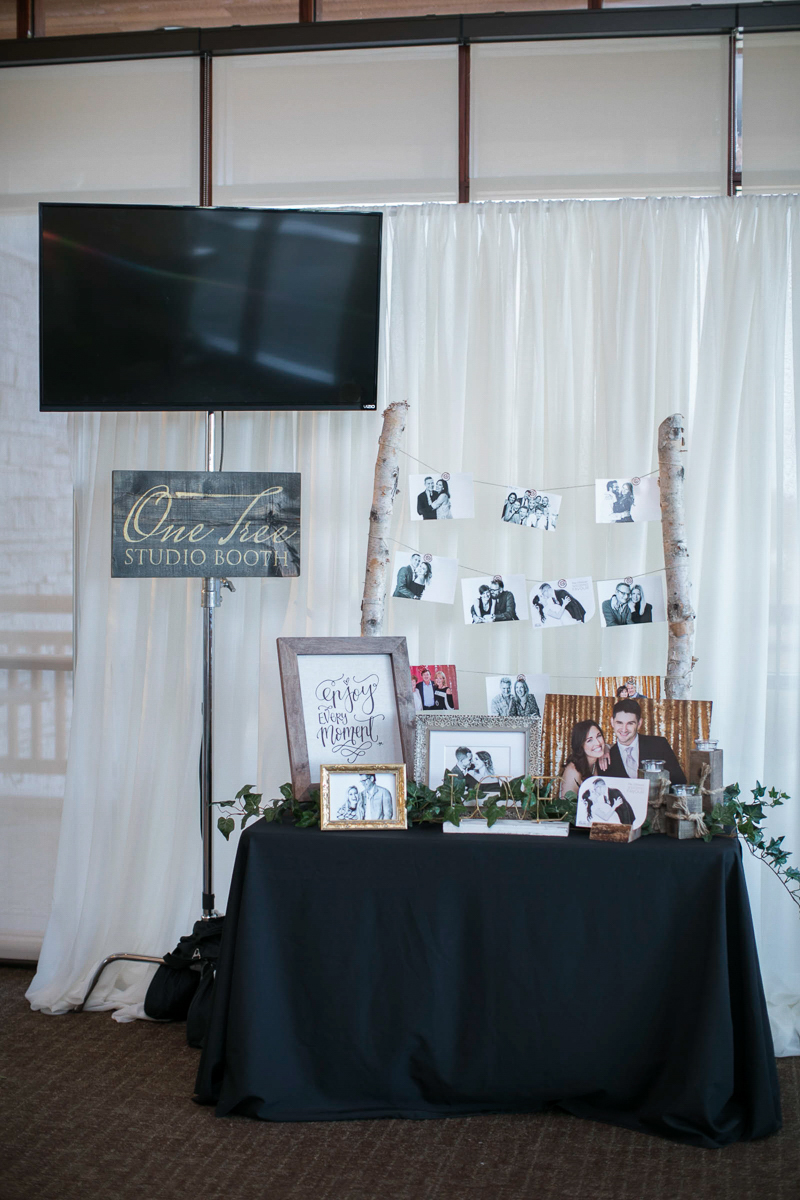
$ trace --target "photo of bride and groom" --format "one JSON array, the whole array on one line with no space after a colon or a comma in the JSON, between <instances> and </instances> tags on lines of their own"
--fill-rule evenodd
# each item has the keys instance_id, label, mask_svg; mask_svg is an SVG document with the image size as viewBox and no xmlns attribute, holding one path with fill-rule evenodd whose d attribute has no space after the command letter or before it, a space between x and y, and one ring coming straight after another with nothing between
<instances>
[{"instance_id":1,"label":"photo of bride and groom","mask_svg":"<svg viewBox=\"0 0 800 1200\"><path fill-rule=\"evenodd\" d=\"M453 763L447 768L446 777L450 776L465 783L468 789L478 787L481 795L499 791L501 784L500 776L506 773L499 769L501 764L495 765L493 754L488 749L465 745L456 748Z\"/></svg>"}]
</instances>

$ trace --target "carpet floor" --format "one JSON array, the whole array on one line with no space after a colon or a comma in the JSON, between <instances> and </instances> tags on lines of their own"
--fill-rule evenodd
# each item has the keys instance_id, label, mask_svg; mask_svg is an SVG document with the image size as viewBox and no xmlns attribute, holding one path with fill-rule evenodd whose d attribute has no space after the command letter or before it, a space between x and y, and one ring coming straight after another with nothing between
<instances>
[{"instance_id":1,"label":"carpet floor","mask_svg":"<svg viewBox=\"0 0 800 1200\"><path fill-rule=\"evenodd\" d=\"M800 1195L800 1058L778 1060L784 1115L784 1131L770 1138L717 1151L698 1149L557 1113L462 1117L429 1121L385 1120L322 1123L272 1124L241 1117L220 1119L191 1101L199 1054L185 1044L185 1026L140 1022L120 1026L106 1013L49 1017L31 1012L24 996L32 971L0 967L0 1200L249 1200L634 1200L797 1200Z\"/></svg>"}]
</instances>

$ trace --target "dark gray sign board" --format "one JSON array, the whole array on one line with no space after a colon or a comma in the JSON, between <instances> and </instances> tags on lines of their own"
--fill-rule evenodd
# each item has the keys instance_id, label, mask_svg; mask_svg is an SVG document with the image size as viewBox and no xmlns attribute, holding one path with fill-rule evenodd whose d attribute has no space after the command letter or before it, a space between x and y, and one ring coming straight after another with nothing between
<instances>
[{"instance_id":1,"label":"dark gray sign board","mask_svg":"<svg viewBox=\"0 0 800 1200\"><path fill-rule=\"evenodd\" d=\"M300 473L137 471L113 471L111 577L294 577L300 575Z\"/></svg>"}]
</instances>

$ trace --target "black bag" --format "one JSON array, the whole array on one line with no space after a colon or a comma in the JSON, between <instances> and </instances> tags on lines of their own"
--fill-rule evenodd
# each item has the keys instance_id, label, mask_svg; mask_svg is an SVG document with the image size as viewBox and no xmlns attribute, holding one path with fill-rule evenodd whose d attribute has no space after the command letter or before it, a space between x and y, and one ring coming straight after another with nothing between
<instances>
[{"instance_id":1,"label":"black bag","mask_svg":"<svg viewBox=\"0 0 800 1200\"><path fill-rule=\"evenodd\" d=\"M214 986L216 971L215 965L207 960L203 965L197 986L189 1006L186 1021L186 1037L188 1045L195 1048L203 1048L210 1023L213 1002Z\"/></svg>"},{"instance_id":2,"label":"black bag","mask_svg":"<svg viewBox=\"0 0 800 1200\"><path fill-rule=\"evenodd\" d=\"M144 1003L145 1014L153 1019L177 1021L186 1020L193 1000L207 969L212 983L221 942L225 917L215 917L196 922L191 935L183 936L174 951L165 955L163 965L159 966L148 988ZM210 986L206 985L206 991L210 994Z\"/></svg>"}]
</instances>

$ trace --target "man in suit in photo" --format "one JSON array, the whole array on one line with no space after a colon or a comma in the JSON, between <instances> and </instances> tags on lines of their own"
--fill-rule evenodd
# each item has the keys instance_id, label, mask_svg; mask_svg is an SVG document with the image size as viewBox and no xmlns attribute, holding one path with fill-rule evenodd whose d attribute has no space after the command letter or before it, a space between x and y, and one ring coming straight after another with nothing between
<instances>
[{"instance_id":1,"label":"man in suit in photo","mask_svg":"<svg viewBox=\"0 0 800 1200\"><path fill-rule=\"evenodd\" d=\"M516 605L514 596L512 592L504 590L504 584L501 576L496 576L491 580L490 590L494 603L494 621L514 621L519 619L516 613Z\"/></svg>"},{"instance_id":2,"label":"man in suit in photo","mask_svg":"<svg viewBox=\"0 0 800 1200\"><path fill-rule=\"evenodd\" d=\"M437 520L437 513L431 502L434 498L434 479L431 477L425 477L424 484L424 491L419 494L417 498L417 514L424 520Z\"/></svg>"},{"instance_id":3,"label":"man in suit in photo","mask_svg":"<svg viewBox=\"0 0 800 1200\"><path fill-rule=\"evenodd\" d=\"M376 784L376 774L360 774L359 778L363 789L362 794L364 801L365 820L369 821L382 820L390 820L394 818L394 806L391 792L387 789Z\"/></svg>"},{"instance_id":4,"label":"man in suit in photo","mask_svg":"<svg viewBox=\"0 0 800 1200\"><path fill-rule=\"evenodd\" d=\"M641 734L642 715L640 706L636 700L626 699L617 702L613 707L612 724L615 740L608 757L608 765L600 771L604 776L638 778L638 771L642 762L647 759L662 760L672 783L686 783L686 777L669 742L664 737Z\"/></svg>"},{"instance_id":5,"label":"man in suit in photo","mask_svg":"<svg viewBox=\"0 0 800 1200\"><path fill-rule=\"evenodd\" d=\"M446 707L444 696L435 689L430 672L427 668L423 670L421 680L416 685L416 690L420 702L418 711L442 710Z\"/></svg>"},{"instance_id":6,"label":"man in suit in photo","mask_svg":"<svg viewBox=\"0 0 800 1200\"><path fill-rule=\"evenodd\" d=\"M411 554L410 564L403 567L398 571L396 586L396 591L407 592L414 578L414 572L421 560L421 555L415 552Z\"/></svg>"},{"instance_id":7,"label":"man in suit in photo","mask_svg":"<svg viewBox=\"0 0 800 1200\"><path fill-rule=\"evenodd\" d=\"M625 582L619 582L616 587L614 596L602 602L602 610L605 623L608 627L615 626L630 625L632 621L631 609L628 602L631 594L631 588Z\"/></svg>"},{"instance_id":8,"label":"man in suit in photo","mask_svg":"<svg viewBox=\"0 0 800 1200\"><path fill-rule=\"evenodd\" d=\"M470 773L474 766L471 749L465 747L460 747L455 750L456 765L447 774L459 779L463 780L468 788L476 786L478 780Z\"/></svg>"}]
</instances>

